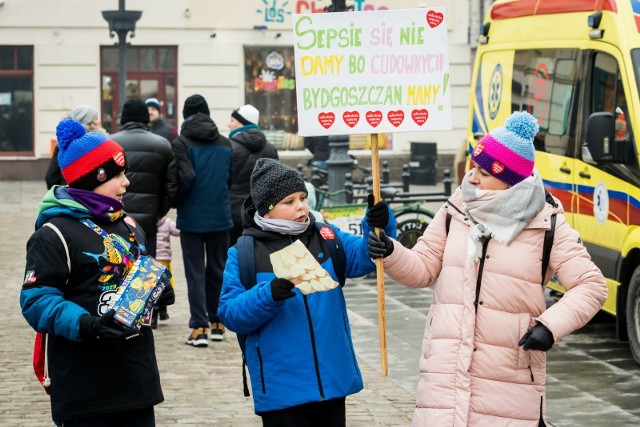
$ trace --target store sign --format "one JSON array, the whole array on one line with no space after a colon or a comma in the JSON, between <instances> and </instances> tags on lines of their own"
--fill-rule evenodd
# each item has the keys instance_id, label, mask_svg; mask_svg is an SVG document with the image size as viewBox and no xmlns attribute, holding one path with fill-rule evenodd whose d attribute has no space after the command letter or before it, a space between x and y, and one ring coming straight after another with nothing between
<instances>
[{"instance_id":1,"label":"store sign","mask_svg":"<svg viewBox=\"0 0 640 427\"><path fill-rule=\"evenodd\" d=\"M342 134L356 134L436 130L448 130L452 128L447 35L447 16L444 8L392 10L366 12L293 15L293 29L299 134L304 136Z\"/></svg>"}]
</instances>

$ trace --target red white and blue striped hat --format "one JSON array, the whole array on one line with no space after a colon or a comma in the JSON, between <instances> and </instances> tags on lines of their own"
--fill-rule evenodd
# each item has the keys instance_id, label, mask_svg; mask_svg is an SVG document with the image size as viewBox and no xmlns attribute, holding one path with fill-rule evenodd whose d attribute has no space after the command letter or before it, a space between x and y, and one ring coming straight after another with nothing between
<instances>
[{"instance_id":1,"label":"red white and blue striped hat","mask_svg":"<svg viewBox=\"0 0 640 427\"><path fill-rule=\"evenodd\" d=\"M513 112L507 119L504 126L496 128L482 138L471 153L471 159L484 170L488 171L491 175L512 186L532 175L535 159L535 151L533 140L539 129L539 126L535 117L527 112Z\"/></svg>"},{"instance_id":2,"label":"red white and blue striped hat","mask_svg":"<svg viewBox=\"0 0 640 427\"><path fill-rule=\"evenodd\" d=\"M57 141L59 148L58 161L63 175L70 187L88 190L92 190L120 173L126 169L126 158L123 148L115 142L110 140L104 133L92 132L87 133L83 125L67 117L57 125L56 130Z\"/></svg>"}]
</instances>

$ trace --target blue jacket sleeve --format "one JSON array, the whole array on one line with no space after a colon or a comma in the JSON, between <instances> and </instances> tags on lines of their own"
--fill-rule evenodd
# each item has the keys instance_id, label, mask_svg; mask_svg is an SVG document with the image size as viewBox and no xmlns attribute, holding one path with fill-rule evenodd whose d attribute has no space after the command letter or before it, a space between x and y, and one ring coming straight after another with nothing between
<instances>
[{"instance_id":1,"label":"blue jacket sleeve","mask_svg":"<svg viewBox=\"0 0 640 427\"><path fill-rule=\"evenodd\" d=\"M89 314L85 309L70 301L65 300L61 291L54 287L44 286L22 289L20 296L20 303L23 315L31 327L38 332L43 332L52 334L56 336L61 336L74 341L81 341L79 322L82 315Z\"/></svg>"},{"instance_id":2,"label":"blue jacket sleeve","mask_svg":"<svg viewBox=\"0 0 640 427\"><path fill-rule=\"evenodd\" d=\"M339 236L345 250L346 260L346 277L352 278L361 277L375 271L375 264L369 256L367 246L368 233L374 229L366 223L365 217L360 223L364 235L355 235L342 231L333 225L329 225ZM389 221L384 230L387 235L395 239L397 234L395 216L389 207Z\"/></svg>"},{"instance_id":3,"label":"blue jacket sleeve","mask_svg":"<svg viewBox=\"0 0 640 427\"><path fill-rule=\"evenodd\" d=\"M270 280L260 281L250 289L246 290L240 280L238 261L238 253L236 247L231 247L228 251L228 255L224 272L221 295L217 314L224 326L237 333L248 334L258 329L271 319L277 311L284 304L284 300L277 302L273 300L271 293Z\"/></svg>"}]
</instances>

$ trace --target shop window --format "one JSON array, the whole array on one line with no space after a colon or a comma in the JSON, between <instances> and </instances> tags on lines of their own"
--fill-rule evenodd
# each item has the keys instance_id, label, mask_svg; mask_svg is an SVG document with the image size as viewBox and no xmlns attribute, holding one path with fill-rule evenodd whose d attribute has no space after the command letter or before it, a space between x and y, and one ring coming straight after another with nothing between
<instances>
[{"instance_id":1,"label":"shop window","mask_svg":"<svg viewBox=\"0 0 640 427\"><path fill-rule=\"evenodd\" d=\"M0 155L33 155L33 148L33 48L29 46L0 46Z\"/></svg>"},{"instance_id":2,"label":"shop window","mask_svg":"<svg viewBox=\"0 0 640 427\"><path fill-rule=\"evenodd\" d=\"M298 138L294 51L293 47L271 46L244 46L245 64L245 102L254 105L260 112L260 127L266 135L268 140L280 150L297 149L303 149L302 138Z\"/></svg>"}]
</instances>

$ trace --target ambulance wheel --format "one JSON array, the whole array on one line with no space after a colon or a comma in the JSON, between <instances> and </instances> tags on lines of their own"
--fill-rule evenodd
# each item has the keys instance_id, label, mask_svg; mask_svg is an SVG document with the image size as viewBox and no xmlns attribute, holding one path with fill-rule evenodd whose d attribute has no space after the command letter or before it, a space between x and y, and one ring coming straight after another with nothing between
<instances>
[{"instance_id":1,"label":"ambulance wheel","mask_svg":"<svg viewBox=\"0 0 640 427\"><path fill-rule=\"evenodd\" d=\"M627 328L630 347L632 355L636 363L640 364L640 267L637 267L632 276L630 282L627 297L626 312Z\"/></svg>"}]
</instances>

